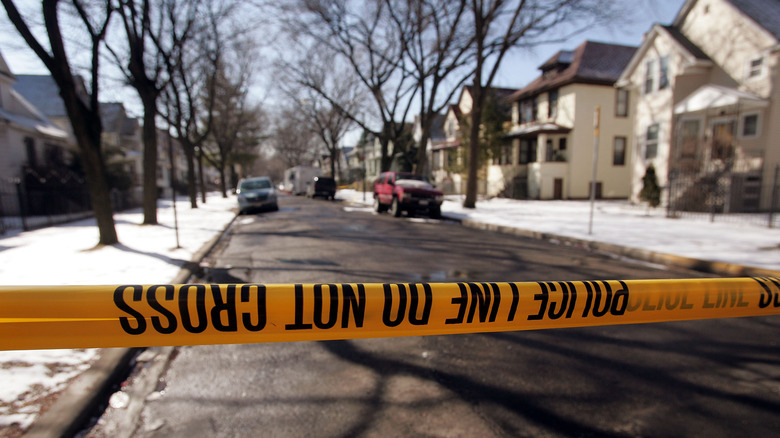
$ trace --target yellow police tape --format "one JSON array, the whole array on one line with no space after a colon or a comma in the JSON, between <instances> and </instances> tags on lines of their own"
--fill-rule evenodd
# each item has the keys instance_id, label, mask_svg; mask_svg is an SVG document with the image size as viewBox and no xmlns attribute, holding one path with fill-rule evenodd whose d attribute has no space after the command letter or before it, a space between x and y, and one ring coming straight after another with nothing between
<instances>
[{"instance_id":1,"label":"yellow police tape","mask_svg":"<svg viewBox=\"0 0 780 438\"><path fill-rule=\"evenodd\" d=\"M123 347L302 341L526 330L780 314L780 279L774 278L716 279L494 283L343 284L221 284L82 286L38 286L0 287L0 350L56 348Z\"/></svg>"}]
</instances>

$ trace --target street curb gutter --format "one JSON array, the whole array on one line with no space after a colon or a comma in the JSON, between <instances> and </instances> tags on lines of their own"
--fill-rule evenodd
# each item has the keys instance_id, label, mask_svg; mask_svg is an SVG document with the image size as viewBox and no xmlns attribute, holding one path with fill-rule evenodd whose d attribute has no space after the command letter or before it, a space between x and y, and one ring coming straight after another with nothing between
<instances>
[{"instance_id":1,"label":"street curb gutter","mask_svg":"<svg viewBox=\"0 0 780 438\"><path fill-rule=\"evenodd\" d=\"M687 269L713 274L727 276L741 276L756 277L769 276L776 277L780 276L780 271L766 269L722 262L704 260L613 244L582 239L550 233L517 228L443 215L447 219L457 222L466 227L543 240L556 242L589 250L607 253L647 262Z\"/></svg>"},{"instance_id":2,"label":"street curb gutter","mask_svg":"<svg viewBox=\"0 0 780 438\"><path fill-rule=\"evenodd\" d=\"M86 371L72 381L48 410L38 417L29 429L24 433L24 437L37 438L71 437L80 431L100 404L109 397L114 388L114 383L129 370L135 358L144 348L110 348L101 350L99 359ZM181 269L171 282L173 284L184 284L199 267L200 262L216 245L231 227L237 216L234 216L221 232L201 247Z\"/></svg>"}]
</instances>

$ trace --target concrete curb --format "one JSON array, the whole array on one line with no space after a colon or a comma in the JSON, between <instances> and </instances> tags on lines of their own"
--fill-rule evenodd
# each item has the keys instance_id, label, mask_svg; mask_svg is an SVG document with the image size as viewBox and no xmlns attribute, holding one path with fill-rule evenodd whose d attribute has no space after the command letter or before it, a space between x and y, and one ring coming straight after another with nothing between
<instances>
[{"instance_id":1,"label":"concrete curb","mask_svg":"<svg viewBox=\"0 0 780 438\"><path fill-rule=\"evenodd\" d=\"M24 434L25 437L39 438L70 437L78 433L98 406L109 397L113 390L114 383L130 369L134 360L144 348L110 348L101 350L99 359L86 371L71 382L49 409L40 416ZM201 247L170 282L174 284L181 284L186 282L199 267L200 262L216 245L231 227L237 216L234 216L221 232Z\"/></svg>"},{"instance_id":2,"label":"concrete curb","mask_svg":"<svg viewBox=\"0 0 780 438\"><path fill-rule=\"evenodd\" d=\"M647 262L725 276L742 276L755 277L767 276L780 277L780 271L771 270L723 262L703 260L614 244L587 240L557 234L521 229L444 215L444 218L457 222L466 227L555 242L578 247L593 251L608 253Z\"/></svg>"}]
</instances>

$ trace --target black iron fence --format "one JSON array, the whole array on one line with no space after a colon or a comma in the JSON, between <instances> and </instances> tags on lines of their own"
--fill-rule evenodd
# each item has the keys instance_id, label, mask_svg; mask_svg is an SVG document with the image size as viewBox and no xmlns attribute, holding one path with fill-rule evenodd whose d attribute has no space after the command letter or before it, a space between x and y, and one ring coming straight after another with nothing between
<instances>
[{"instance_id":1,"label":"black iron fence","mask_svg":"<svg viewBox=\"0 0 780 438\"><path fill-rule=\"evenodd\" d=\"M55 169L39 170L24 168L20 178L0 178L0 235L10 230L29 230L77 220L92 216L91 204L86 183L83 177L68 169ZM113 190L111 194L112 202L115 211L133 208L138 206L129 192Z\"/></svg>"},{"instance_id":2,"label":"black iron fence","mask_svg":"<svg viewBox=\"0 0 780 438\"><path fill-rule=\"evenodd\" d=\"M715 222L749 223L766 226L771 228L780 227L780 214L777 214L780 191L779 180L780 168L776 168L773 179L763 177L761 170L740 171L727 168L705 172L688 172L674 169L670 174L669 183L666 188L668 197L667 210L667 217L684 217L699 218Z\"/></svg>"}]
</instances>

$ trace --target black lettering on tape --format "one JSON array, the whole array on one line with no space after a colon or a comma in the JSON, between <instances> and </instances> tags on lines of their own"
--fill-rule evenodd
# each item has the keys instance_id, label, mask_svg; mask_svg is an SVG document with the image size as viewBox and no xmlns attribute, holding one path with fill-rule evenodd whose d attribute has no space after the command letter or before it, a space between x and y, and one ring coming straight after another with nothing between
<instances>
[{"instance_id":1,"label":"black lettering on tape","mask_svg":"<svg viewBox=\"0 0 780 438\"><path fill-rule=\"evenodd\" d=\"M422 286L424 294L424 301L422 315L418 317L417 312L418 314L419 295L415 284L410 284L410 295L411 299L409 313L409 322L413 325L427 325L429 320L433 300L431 287L428 283L423 283Z\"/></svg>"},{"instance_id":2,"label":"black lettering on tape","mask_svg":"<svg viewBox=\"0 0 780 438\"><path fill-rule=\"evenodd\" d=\"M233 284L227 285L224 300L220 286L217 284L212 284L211 287L214 306L211 310L211 321L212 325L216 330L226 332L236 332L238 329L236 303L235 290L237 286ZM223 323L223 316L226 321Z\"/></svg>"},{"instance_id":3,"label":"black lettering on tape","mask_svg":"<svg viewBox=\"0 0 780 438\"><path fill-rule=\"evenodd\" d=\"M399 300L398 309L394 318L392 317L393 299L393 292L390 284L383 284L384 297L383 322L387 327L395 327L399 325L403 322L408 299L405 286L402 284L397 284Z\"/></svg>"},{"instance_id":4,"label":"black lettering on tape","mask_svg":"<svg viewBox=\"0 0 780 438\"><path fill-rule=\"evenodd\" d=\"M179 291L179 309L183 328L191 333L202 333L208 326L207 312L205 307L206 287L202 284L189 284L182 285ZM197 325L193 324L189 309L190 305L189 293L192 288L196 289L194 302L197 318Z\"/></svg>"},{"instance_id":5,"label":"black lettering on tape","mask_svg":"<svg viewBox=\"0 0 780 438\"><path fill-rule=\"evenodd\" d=\"M113 297L115 305L121 310L132 316L137 321L134 328L127 317L119 317L120 325L125 332L131 335L141 335L146 329L146 321L141 313L140 313L128 305L124 299L124 291L129 288L131 288L133 292L132 296L133 301L141 301L143 297L143 287L139 285L124 285L116 288Z\"/></svg>"},{"instance_id":6,"label":"black lettering on tape","mask_svg":"<svg viewBox=\"0 0 780 438\"><path fill-rule=\"evenodd\" d=\"M465 285L462 283L457 283L460 291L460 296L452 298L451 303L458 305L458 312L457 316L453 318L449 318L445 320L445 324L459 324L463 323L464 318L468 303L468 292Z\"/></svg>"},{"instance_id":7,"label":"black lettering on tape","mask_svg":"<svg viewBox=\"0 0 780 438\"><path fill-rule=\"evenodd\" d=\"M338 287L334 284L322 285L317 283L314 287L314 325L320 329L329 329L335 326L338 316ZM323 320L323 286L329 287L329 309L327 322Z\"/></svg>"},{"instance_id":8,"label":"black lettering on tape","mask_svg":"<svg viewBox=\"0 0 780 438\"><path fill-rule=\"evenodd\" d=\"M152 316L151 321L153 328L158 332L162 334L169 334L174 332L178 325L176 317L173 312L160 304L157 298L156 291L161 288L165 290L164 297L165 301L175 301L175 291L173 285L155 285L148 288L146 294L148 303L150 307L160 313L166 320L166 325L163 325L159 316Z\"/></svg>"},{"instance_id":9,"label":"black lettering on tape","mask_svg":"<svg viewBox=\"0 0 780 438\"><path fill-rule=\"evenodd\" d=\"M357 286L358 294L356 298L355 293L349 284L342 284L343 298L342 323L342 328L348 328L349 324L349 318L350 308L354 309L353 310L352 314L356 327L360 328L363 327L364 321L366 304L365 295L365 288L363 284L358 284Z\"/></svg>"},{"instance_id":10,"label":"black lettering on tape","mask_svg":"<svg viewBox=\"0 0 780 438\"><path fill-rule=\"evenodd\" d=\"M519 291L515 283L509 283L510 288L512 291L513 299L512 297L512 302L507 319L508 323L513 321L518 307L519 301Z\"/></svg>"},{"instance_id":11,"label":"black lettering on tape","mask_svg":"<svg viewBox=\"0 0 780 438\"><path fill-rule=\"evenodd\" d=\"M538 282L541 289L541 293L535 294L534 297L534 301L540 301L539 312L535 315L529 315L526 320L539 320L543 319L545 311L547 307L549 296L548 288L544 282Z\"/></svg>"},{"instance_id":12,"label":"black lettering on tape","mask_svg":"<svg viewBox=\"0 0 780 438\"><path fill-rule=\"evenodd\" d=\"M294 287L294 323L285 325L285 330L305 330L312 329L312 324L303 324L303 306L304 302L303 291L303 284L296 284Z\"/></svg>"},{"instance_id":13,"label":"black lettering on tape","mask_svg":"<svg viewBox=\"0 0 780 438\"><path fill-rule=\"evenodd\" d=\"M242 303L250 303L250 294L253 289L255 290L255 297L257 304L257 312L256 313L258 320L256 324L252 322L252 313L243 312L242 317L242 322L244 327L248 330L253 332L262 330L265 328L267 316L266 315L266 287L263 285L250 285L246 284L241 286L240 299Z\"/></svg>"}]
</instances>

